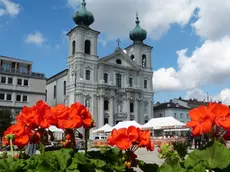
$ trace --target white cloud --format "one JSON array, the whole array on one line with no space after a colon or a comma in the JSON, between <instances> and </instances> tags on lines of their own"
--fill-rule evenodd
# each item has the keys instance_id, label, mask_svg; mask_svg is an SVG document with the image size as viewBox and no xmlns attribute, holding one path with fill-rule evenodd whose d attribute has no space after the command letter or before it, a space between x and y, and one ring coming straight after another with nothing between
<instances>
[{"instance_id":1,"label":"white cloud","mask_svg":"<svg viewBox=\"0 0 230 172\"><path fill-rule=\"evenodd\" d=\"M168 31L173 23L183 26L187 25L192 17L197 18L191 25L195 30L196 34L206 39L216 40L226 35L230 35L230 1L226 0L177 0L177 4L174 0L147 0L143 1L137 0L98 0L87 0L87 9L93 13L96 21L92 27L108 35L107 39L124 38L128 38L129 31L135 27L135 13L139 11L140 15L141 27L147 30L150 38L154 39L158 39ZM67 0L68 6L72 8L76 11L79 6L80 0Z\"/></svg>"},{"instance_id":2,"label":"white cloud","mask_svg":"<svg viewBox=\"0 0 230 172\"><path fill-rule=\"evenodd\" d=\"M42 45L46 40L41 32L36 32L28 34L25 40L26 43L31 44Z\"/></svg>"},{"instance_id":3,"label":"white cloud","mask_svg":"<svg viewBox=\"0 0 230 172\"><path fill-rule=\"evenodd\" d=\"M221 101L223 104L230 105L230 88L226 88L222 90L221 90L219 94L215 95L209 95L202 90L198 89L189 90L186 94L185 98L188 99L193 98L191 99L196 99L202 101L206 101L208 100L213 102L217 102Z\"/></svg>"},{"instance_id":4,"label":"white cloud","mask_svg":"<svg viewBox=\"0 0 230 172\"><path fill-rule=\"evenodd\" d=\"M153 82L155 91L174 90L191 89L199 88L201 86L214 83L219 84L230 78L230 37L224 37L223 39L216 41L211 41L209 40L204 43L200 48L196 48L193 52L191 56L187 56L187 49L184 49L177 52L178 56L177 62L178 64L178 71L172 68L166 69L162 68L154 72L154 78Z\"/></svg>"},{"instance_id":5,"label":"white cloud","mask_svg":"<svg viewBox=\"0 0 230 172\"><path fill-rule=\"evenodd\" d=\"M93 13L95 18L95 22L92 26L92 28L96 29L107 35L107 39L124 38L129 38L129 33L135 26L135 15L138 11L140 14L141 27L147 30L149 35L153 39L158 39L167 32L170 27L170 25L175 23L182 26L186 25L189 21L192 15L195 8L191 1L192 0L177 0L177 4L174 0L146 0L142 1L138 0L100 0L87 0L87 9ZM79 4L80 0L68 0L68 6L72 8L76 11Z\"/></svg>"},{"instance_id":6,"label":"white cloud","mask_svg":"<svg viewBox=\"0 0 230 172\"><path fill-rule=\"evenodd\" d=\"M193 4L198 8L197 17L197 21L191 25L195 28L196 33L200 36L206 39L210 39L215 40L213 39L218 39L226 35L230 35L230 1L226 0L193 0Z\"/></svg>"},{"instance_id":7,"label":"white cloud","mask_svg":"<svg viewBox=\"0 0 230 172\"><path fill-rule=\"evenodd\" d=\"M16 16L20 13L21 9L21 6L20 5L10 1L11 0L0 0L0 5L4 6L2 7L4 8L0 8L0 16L5 15Z\"/></svg>"}]
</instances>

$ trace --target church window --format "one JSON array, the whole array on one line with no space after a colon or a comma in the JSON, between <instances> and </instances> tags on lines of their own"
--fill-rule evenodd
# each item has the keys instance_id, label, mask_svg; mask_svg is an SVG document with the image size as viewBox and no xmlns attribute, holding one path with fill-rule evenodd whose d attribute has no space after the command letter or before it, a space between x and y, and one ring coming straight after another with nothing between
<instances>
[{"instance_id":1,"label":"church window","mask_svg":"<svg viewBox=\"0 0 230 172\"><path fill-rule=\"evenodd\" d=\"M65 96L66 94L66 81L64 81L63 86L63 90Z\"/></svg>"},{"instance_id":2,"label":"church window","mask_svg":"<svg viewBox=\"0 0 230 172\"><path fill-rule=\"evenodd\" d=\"M116 62L118 64L122 64L122 61L119 59L117 59Z\"/></svg>"},{"instance_id":3,"label":"church window","mask_svg":"<svg viewBox=\"0 0 230 172\"><path fill-rule=\"evenodd\" d=\"M121 88L121 74L116 74L116 86L120 88Z\"/></svg>"},{"instance_id":4,"label":"church window","mask_svg":"<svg viewBox=\"0 0 230 172\"><path fill-rule=\"evenodd\" d=\"M131 60L135 60L135 59L134 55L131 55L130 59L131 57Z\"/></svg>"},{"instance_id":5,"label":"church window","mask_svg":"<svg viewBox=\"0 0 230 172\"><path fill-rule=\"evenodd\" d=\"M130 106L130 113L133 113L134 111L134 105L131 101Z\"/></svg>"},{"instance_id":6,"label":"church window","mask_svg":"<svg viewBox=\"0 0 230 172\"><path fill-rule=\"evenodd\" d=\"M86 70L86 78L85 76L86 80L90 80L90 70Z\"/></svg>"},{"instance_id":7,"label":"church window","mask_svg":"<svg viewBox=\"0 0 230 172\"><path fill-rule=\"evenodd\" d=\"M144 80L144 88L147 89L147 80Z\"/></svg>"},{"instance_id":8,"label":"church window","mask_svg":"<svg viewBox=\"0 0 230 172\"><path fill-rule=\"evenodd\" d=\"M56 98L56 85L54 85L53 96L53 98Z\"/></svg>"},{"instance_id":9,"label":"church window","mask_svg":"<svg viewBox=\"0 0 230 172\"><path fill-rule=\"evenodd\" d=\"M90 54L91 43L90 40L85 40L85 54Z\"/></svg>"},{"instance_id":10,"label":"church window","mask_svg":"<svg viewBox=\"0 0 230 172\"><path fill-rule=\"evenodd\" d=\"M108 118L104 118L104 125L107 124L108 124L109 120L108 122Z\"/></svg>"},{"instance_id":11,"label":"church window","mask_svg":"<svg viewBox=\"0 0 230 172\"><path fill-rule=\"evenodd\" d=\"M108 73L104 73L104 83L108 83Z\"/></svg>"},{"instance_id":12,"label":"church window","mask_svg":"<svg viewBox=\"0 0 230 172\"><path fill-rule=\"evenodd\" d=\"M133 85L133 79L131 78L129 78L129 86L132 87Z\"/></svg>"},{"instance_id":13,"label":"church window","mask_svg":"<svg viewBox=\"0 0 230 172\"><path fill-rule=\"evenodd\" d=\"M47 101L47 90L45 90L45 101Z\"/></svg>"},{"instance_id":14,"label":"church window","mask_svg":"<svg viewBox=\"0 0 230 172\"><path fill-rule=\"evenodd\" d=\"M109 110L109 102L110 101L106 100L104 102L104 110Z\"/></svg>"},{"instance_id":15,"label":"church window","mask_svg":"<svg viewBox=\"0 0 230 172\"><path fill-rule=\"evenodd\" d=\"M72 43L72 55L76 54L75 53L76 43L74 40Z\"/></svg>"},{"instance_id":16,"label":"church window","mask_svg":"<svg viewBox=\"0 0 230 172\"><path fill-rule=\"evenodd\" d=\"M146 119L145 122L146 123L149 121Z\"/></svg>"},{"instance_id":17,"label":"church window","mask_svg":"<svg viewBox=\"0 0 230 172\"><path fill-rule=\"evenodd\" d=\"M142 67L146 67L146 55L144 53L142 56Z\"/></svg>"}]
</instances>

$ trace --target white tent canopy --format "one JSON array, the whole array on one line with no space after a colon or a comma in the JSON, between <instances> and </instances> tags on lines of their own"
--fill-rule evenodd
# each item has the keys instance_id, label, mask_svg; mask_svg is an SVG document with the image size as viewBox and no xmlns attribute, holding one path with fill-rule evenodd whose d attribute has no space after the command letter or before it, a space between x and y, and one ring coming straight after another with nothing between
<instances>
[{"instance_id":1,"label":"white tent canopy","mask_svg":"<svg viewBox=\"0 0 230 172\"><path fill-rule=\"evenodd\" d=\"M142 126L143 130L144 128L155 129L160 129L175 128L180 128L186 125L186 124L183 123L172 117L162 117L158 118L153 118L147 123Z\"/></svg>"},{"instance_id":2,"label":"white tent canopy","mask_svg":"<svg viewBox=\"0 0 230 172\"><path fill-rule=\"evenodd\" d=\"M60 129L53 125L52 124L49 128L49 130L52 132L63 133L65 132L61 129Z\"/></svg>"},{"instance_id":3,"label":"white tent canopy","mask_svg":"<svg viewBox=\"0 0 230 172\"><path fill-rule=\"evenodd\" d=\"M112 127L110 125L106 124L105 125L93 131L92 133L102 133L107 131L105 130L112 130Z\"/></svg>"},{"instance_id":4,"label":"white tent canopy","mask_svg":"<svg viewBox=\"0 0 230 172\"><path fill-rule=\"evenodd\" d=\"M110 132L114 129L127 128L130 126L134 126L138 128L142 128L142 125L141 125L134 120L132 121L124 121L120 122L116 125L110 129L104 131L106 132Z\"/></svg>"}]
</instances>

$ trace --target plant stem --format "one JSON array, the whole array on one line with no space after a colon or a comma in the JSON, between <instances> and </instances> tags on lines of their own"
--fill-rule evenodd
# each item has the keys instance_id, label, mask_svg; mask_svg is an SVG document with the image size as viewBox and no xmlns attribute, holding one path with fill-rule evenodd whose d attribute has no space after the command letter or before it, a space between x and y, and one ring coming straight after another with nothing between
<instances>
[{"instance_id":1,"label":"plant stem","mask_svg":"<svg viewBox=\"0 0 230 172\"><path fill-rule=\"evenodd\" d=\"M85 156L87 156L88 144L88 138L89 130L87 129L85 129L85 139L84 137L85 141Z\"/></svg>"},{"instance_id":2,"label":"plant stem","mask_svg":"<svg viewBox=\"0 0 230 172\"><path fill-rule=\"evenodd\" d=\"M45 151L44 146L44 135L45 129L40 129L40 153L43 154L44 154Z\"/></svg>"},{"instance_id":3,"label":"plant stem","mask_svg":"<svg viewBox=\"0 0 230 172\"><path fill-rule=\"evenodd\" d=\"M14 151L13 146L12 139L8 140L10 141L10 146L12 157L14 157Z\"/></svg>"}]
</instances>

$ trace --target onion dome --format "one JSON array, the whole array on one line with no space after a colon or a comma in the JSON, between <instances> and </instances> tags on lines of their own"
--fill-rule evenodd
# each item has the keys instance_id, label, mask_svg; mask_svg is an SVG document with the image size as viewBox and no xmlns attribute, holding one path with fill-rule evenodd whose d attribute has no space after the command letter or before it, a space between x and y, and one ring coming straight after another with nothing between
<instances>
[{"instance_id":1,"label":"onion dome","mask_svg":"<svg viewBox=\"0 0 230 172\"><path fill-rule=\"evenodd\" d=\"M136 27L131 31L130 31L129 35L130 39L134 41L134 43L139 42L143 42L143 40L145 40L147 36L147 32L139 26L140 21L139 20L138 13L136 16L136 20L135 24L136 22Z\"/></svg>"},{"instance_id":2,"label":"onion dome","mask_svg":"<svg viewBox=\"0 0 230 172\"><path fill-rule=\"evenodd\" d=\"M83 0L81 4L81 6L80 10L75 13L73 17L74 22L79 26L84 26L88 27L90 25L94 22L94 17L92 13L88 11L87 11L86 7L86 3L85 0Z\"/></svg>"}]
</instances>

